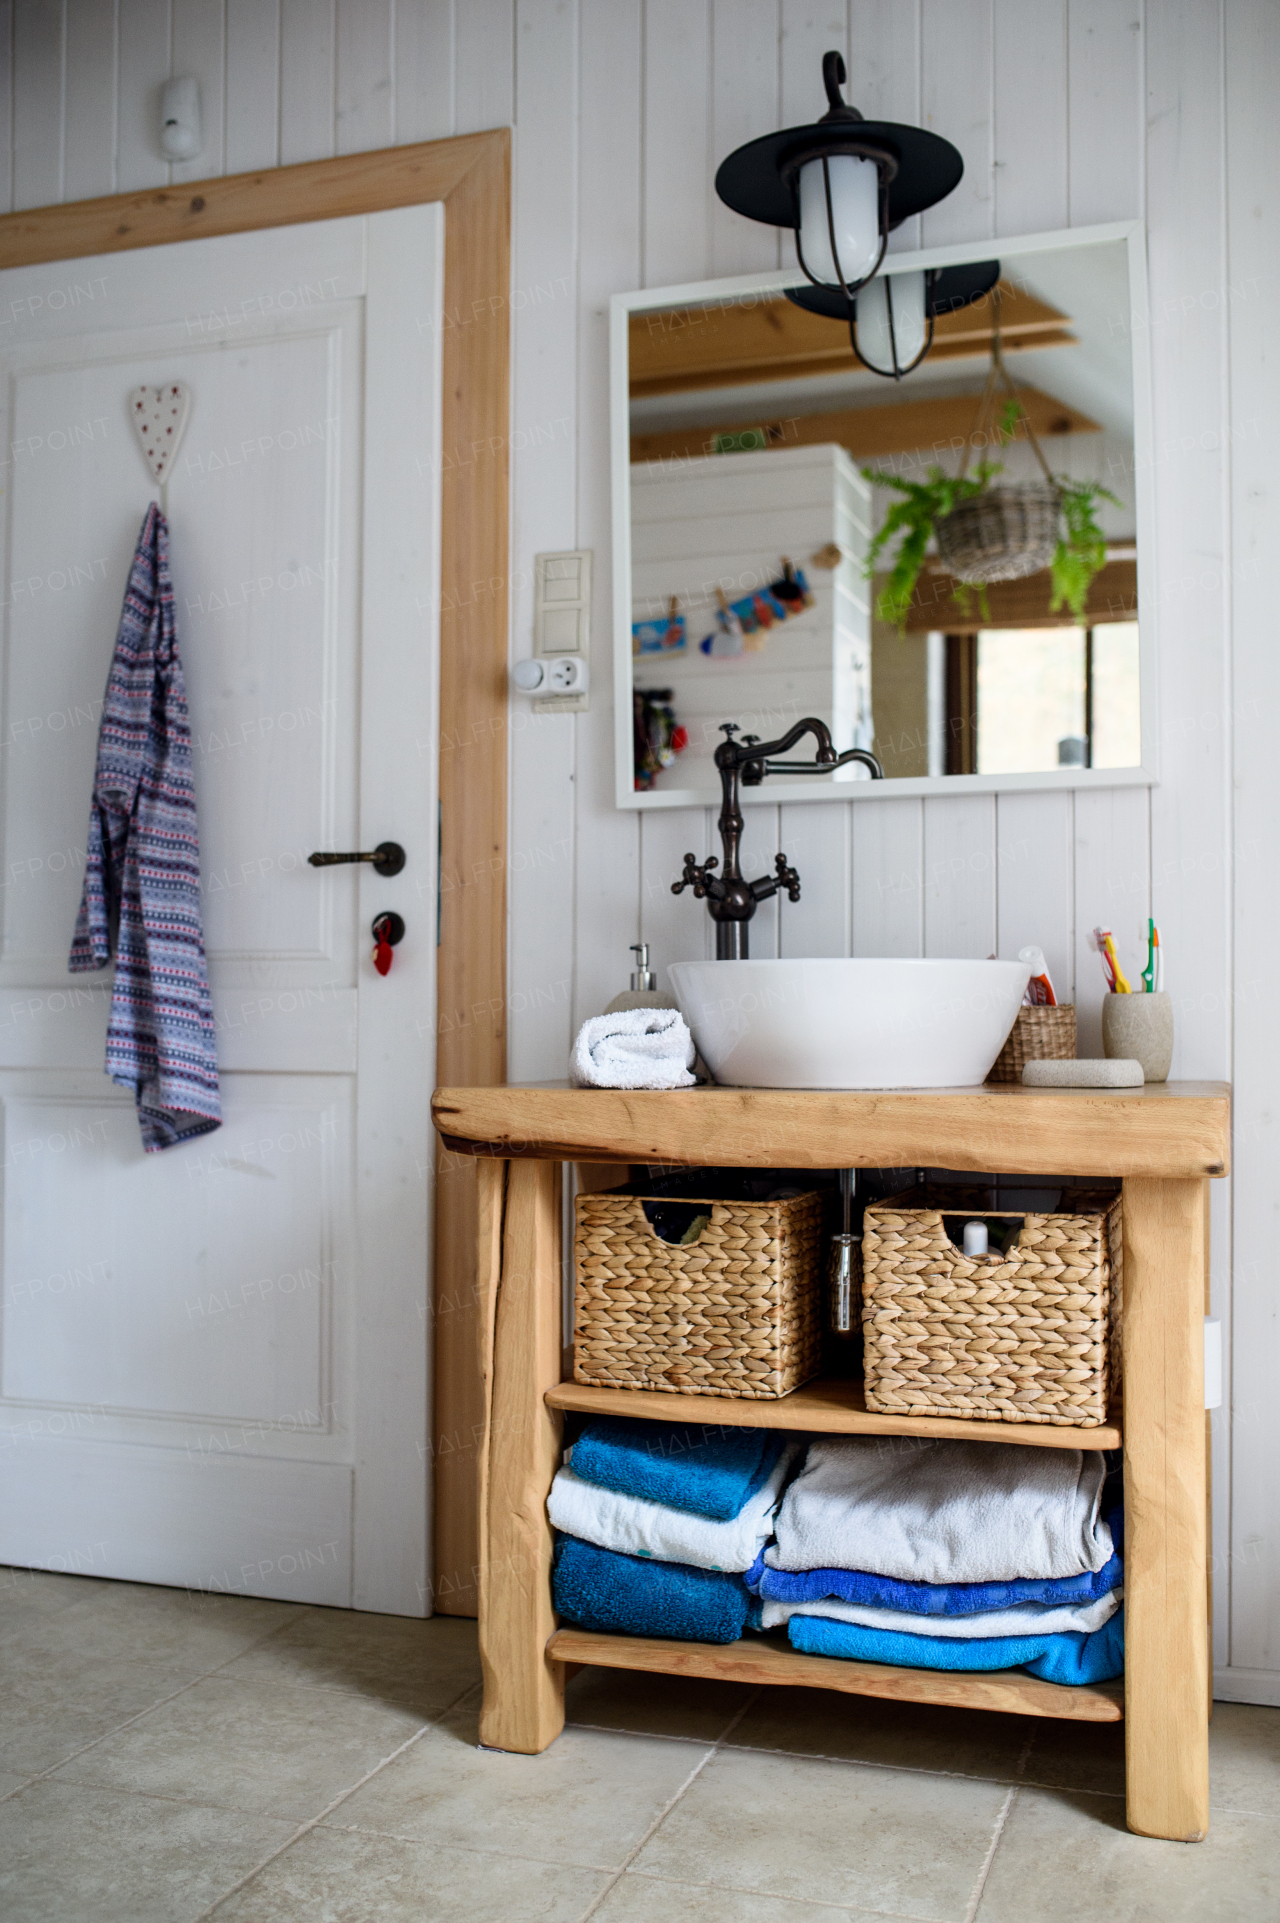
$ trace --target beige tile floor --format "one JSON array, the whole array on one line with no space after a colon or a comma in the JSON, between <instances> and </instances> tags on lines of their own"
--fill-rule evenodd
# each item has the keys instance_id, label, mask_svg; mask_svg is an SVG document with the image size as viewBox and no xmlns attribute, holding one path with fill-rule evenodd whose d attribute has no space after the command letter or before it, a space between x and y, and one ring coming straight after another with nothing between
<instances>
[{"instance_id":1,"label":"beige tile floor","mask_svg":"<svg viewBox=\"0 0 1280 1923\"><path fill-rule=\"evenodd\" d=\"M826 1923L868 1917L950 1923L1277 1923L1280 1901L1280 1710L1219 1704L1213 1724L1213 1824L1199 1847L1141 1840L1124 1831L1119 1729L904 1707L851 1698L584 1670L570 1683L567 1731L537 1759L477 1748L478 1672L473 1623L441 1618L425 1623L0 1568L0 1917L14 1923L488 1923Z\"/></svg>"}]
</instances>

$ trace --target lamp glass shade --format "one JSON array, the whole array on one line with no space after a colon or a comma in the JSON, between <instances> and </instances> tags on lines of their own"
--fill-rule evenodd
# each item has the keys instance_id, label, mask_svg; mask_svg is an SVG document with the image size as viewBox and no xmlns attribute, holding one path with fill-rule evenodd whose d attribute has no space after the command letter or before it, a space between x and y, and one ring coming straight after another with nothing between
<instances>
[{"instance_id":1,"label":"lamp glass shade","mask_svg":"<svg viewBox=\"0 0 1280 1923\"><path fill-rule=\"evenodd\" d=\"M926 312L926 276L922 270L891 275L879 275L859 289L856 307L857 350L862 360L872 368L887 375L910 368L925 349L928 323ZM892 305L892 333L890 326L890 301Z\"/></svg>"},{"instance_id":2,"label":"lamp glass shade","mask_svg":"<svg viewBox=\"0 0 1280 1923\"><path fill-rule=\"evenodd\" d=\"M874 271L880 252L879 175L875 161L845 154L806 162L799 171L800 228L798 242L801 263L809 275L823 285L857 287ZM830 172L831 216L829 221L823 164ZM831 228L835 227L836 259L832 259Z\"/></svg>"}]
</instances>

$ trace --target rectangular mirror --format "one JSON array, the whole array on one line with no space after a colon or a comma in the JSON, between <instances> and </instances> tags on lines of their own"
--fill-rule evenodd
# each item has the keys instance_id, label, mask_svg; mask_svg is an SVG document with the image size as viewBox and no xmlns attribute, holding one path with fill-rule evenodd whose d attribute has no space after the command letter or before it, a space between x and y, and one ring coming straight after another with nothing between
<instances>
[{"instance_id":1,"label":"rectangular mirror","mask_svg":"<svg viewBox=\"0 0 1280 1923\"><path fill-rule=\"evenodd\" d=\"M1156 779L1154 632L1140 588L1142 555L1152 552L1145 266L1141 225L1130 223L893 256L860 296L856 335L796 270L617 296L612 303L611 413L614 526L617 800L624 807L687 806L721 798L713 756L723 722L770 742L809 715L827 724L837 750L869 749L885 770L883 783L857 762L822 777L778 775L742 798L766 801L1144 783ZM895 507L926 546L918 571L894 565L901 534L873 546Z\"/></svg>"}]
</instances>

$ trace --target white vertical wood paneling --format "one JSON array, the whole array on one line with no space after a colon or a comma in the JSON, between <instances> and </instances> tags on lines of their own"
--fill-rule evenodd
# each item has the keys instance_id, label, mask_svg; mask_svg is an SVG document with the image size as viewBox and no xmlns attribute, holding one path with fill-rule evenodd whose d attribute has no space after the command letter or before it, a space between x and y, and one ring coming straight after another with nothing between
<instances>
[{"instance_id":1,"label":"white vertical wood paneling","mask_svg":"<svg viewBox=\"0 0 1280 1923\"><path fill-rule=\"evenodd\" d=\"M455 0L454 15L455 31L454 132L459 134L512 124L515 117L516 64L514 0Z\"/></svg>"},{"instance_id":2,"label":"white vertical wood paneling","mask_svg":"<svg viewBox=\"0 0 1280 1923\"><path fill-rule=\"evenodd\" d=\"M1226 619L1222 410L1225 373L1225 286L1221 103L1217 87L1183 85L1184 74L1220 72L1219 14L1193 0L1168 0L1147 22L1149 256L1152 308L1160 323L1151 329L1156 406L1155 498L1158 554L1168 558L1156 577L1163 767L1171 777L1152 790L1152 885L1155 915L1168 942L1167 975L1178 1013L1174 1076L1225 1076L1229 1071L1227 990L1229 917L1226 731L1228 702L1223 645Z\"/></svg>"},{"instance_id":3,"label":"white vertical wood paneling","mask_svg":"<svg viewBox=\"0 0 1280 1923\"><path fill-rule=\"evenodd\" d=\"M952 801L925 800L924 809L924 953L931 957L984 958L996 951L996 892L995 797L971 794Z\"/></svg>"},{"instance_id":4,"label":"white vertical wood paneling","mask_svg":"<svg viewBox=\"0 0 1280 1923\"><path fill-rule=\"evenodd\" d=\"M868 118L920 124L924 115L921 102L921 0L900 0L888 7L880 0L849 0L850 52L847 61L850 77L847 97ZM922 244L920 216L905 221L889 238L889 252L916 249Z\"/></svg>"},{"instance_id":5,"label":"white vertical wood paneling","mask_svg":"<svg viewBox=\"0 0 1280 1923\"><path fill-rule=\"evenodd\" d=\"M280 0L280 85L279 90L280 162L285 165L329 156L336 151L335 112L335 0Z\"/></svg>"},{"instance_id":6,"label":"white vertical wood paneling","mask_svg":"<svg viewBox=\"0 0 1280 1923\"><path fill-rule=\"evenodd\" d=\"M712 128L714 165L746 141L779 124L778 73L778 0L712 0ZM778 229L733 214L713 193L711 200L710 273L721 275L770 269L778 265Z\"/></svg>"},{"instance_id":7,"label":"white vertical wood paneling","mask_svg":"<svg viewBox=\"0 0 1280 1923\"><path fill-rule=\"evenodd\" d=\"M453 0L395 0L394 90L395 140L399 145L450 136L454 130L455 22Z\"/></svg>"},{"instance_id":8,"label":"white vertical wood paneling","mask_svg":"<svg viewBox=\"0 0 1280 1923\"><path fill-rule=\"evenodd\" d=\"M1068 186L1066 0L994 0L994 159L995 233L1009 235L1059 228L1067 224Z\"/></svg>"},{"instance_id":9,"label":"white vertical wood paneling","mask_svg":"<svg viewBox=\"0 0 1280 1923\"><path fill-rule=\"evenodd\" d=\"M1029 944L1042 948L1060 1003L1074 1000L1073 905L1073 799L1071 795L1030 793L999 796L996 811L997 863L997 954L1006 959L1015 959L1020 948Z\"/></svg>"},{"instance_id":10,"label":"white vertical wood paneling","mask_svg":"<svg viewBox=\"0 0 1280 1923\"><path fill-rule=\"evenodd\" d=\"M1140 216L1142 209L1142 165L1143 133L1141 0L1119 5L1117 0L1068 0L1069 216L1073 226Z\"/></svg>"},{"instance_id":11,"label":"white vertical wood paneling","mask_svg":"<svg viewBox=\"0 0 1280 1923\"><path fill-rule=\"evenodd\" d=\"M1146 790L1120 789L1078 792L1074 801L1074 963L1078 1053L1083 1058L1102 1057L1101 1009L1106 990L1102 964L1089 939L1094 927L1111 928L1126 975L1135 961L1139 972L1145 964L1145 944L1139 960L1139 932L1145 930L1150 908L1149 798Z\"/></svg>"},{"instance_id":12,"label":"white vertical wood paneling","mask_svg":"<svg viewBox=\"0 0 1280 1923\"><path fill-rule=\"evenodd\" d=\"M666 986L665 968L674 961L715 956L714 937L706 903L696 901L689 889L679 896L671 894L672 884L681 878L685 852L692 852L699 862L719 850L719 839L714 833L714 817L709 809L661 810L642 817L640 837L639 891L641 940L649 942L660 986Z\"/></svg>"},{"instance_id":13,"label":"white vertical wood paneling","mask_svg":"<svg viewBox=\"0 0 1280 1923\"><path fill-rule=\"evenodd\" d=\"M964 176L950 196L922 216L922 236L925 244L984 238L993 233L992 158L994 131L993 117L992 0L969 0L961 7L952 0L922 0L922 121L925 126L956 144L964 159Z\"/></svg>"},{"instance_id":14,"label":"white vertical wood paneling","mask_svg":"<svg viewBox=\"0 0 1280 1923\"><path fill-rule=\"evenodd\" d=\"M170 0L118 0L117 56L119 80L116 149L116 188L123 193L163 185L169 182L169 167L159 148L159 98L161 86L170 75Z\"/></svg>"},{"instance_id":15,"label":"white vertical wood paneling","mask_svg":"<svg viewBox=\"0 0 1280 1923\"><path fill-rule=\"evenodd\" d=\"M172 163L171 179L175 182L209 177L227 171L224 160L224 133L225 17L224 0L171 0L171 71L174 76L194 75L199 83L202 115L203 144L200 152L190 160Z\"/></svg>"},{"instance_id":16,"label":"white vertical wood paneling","mask_svg":"<svg viewBox=\"0 0 1280 1923\"><path fill-rule=\"evenodd\" d=\"M1275 1311L1275 1250L1280 1143L1275 1088L1280 1051L1280 1009L1269 964L1280 940L1280 904L1275 883L1274 823L1280 818L1280 761L1276 756L1274 719L1280 694L1275 653L1269 644L1278 502L1270 433L1258 433L1257 422L1280 418L1280 369L1274 339L1280 224L1275 195L1264 184L1274 179L1277 161L1276 106L1280 53L1274 9L1266 0L1247 0L1226 10L1226 105L1228 326L1232 369L1229 420L1233 461L1230 502L1235 824L1234 965L1237 1048L1235 1069L1234 1290L1230 1370L1235 1494L1230 1513L1231 1664L1244 1668L1280 1670L1280 1426L1275 1386L1280 1370L1280 1340ZM1216 1420L1216 1498L1225 1510L1228 1437ZM1215 1274L1215 1313L1228 1314L1230 1292L1222 1269Z\"/></svg>"},{"instance_id":17,"label":"white vertical wood paneling","mask_svg":"<svg viewBox=\"0 0 1280 1923\"><path fill-rule=\"evenodd\" d=\"M63 164L63 194L68 201L111 192L115 184L115 122L118 80L116 65L116 7L101 0L66 0L65 121Z\"/></svg>"},{"instance_id":18,"label":"white vertical wood paneling","mask_svg":"<svg viewBox=\"0 0 1280 1923\"><path fill-rule=\"evenodd\" d=\"M574 1023L600 1012L629 979L629 945L642 939L639 870L640 817L614 807L612 647L611 510L608 437L599 430L608 413L608 299L617 289L641 284L640 192L642 137L640 89L617 87L617 74L640 70L643 0L622 0L609 8L586 5L581 18L578 217L577 544L593 550L593 715L577 725L575 833L577 858L574 975Z\"/></svg>"},{"instance_id":19,"label":"white vertical wood paneling","mask_svg":"<svg viewBox=\"0 0 1280 1923\"><path fill-rule=\"evenodd\" d=\"M924 954L924 809L921 800L909 797L852 806L851 834L853 853L852 953L856 956L916 957Z\"/></svg>"},{"instance_id":20,"label":"white vertical wood paneling","mask_svg":"<svg viewBox=\"0 0 1280 1923\"><path fill-rule=\"evenodd\" d=\"M783 957L839 957L851 954L852 868L852 810L847 802L833 800L814 804L783 804L779 809L779 846L802 877L800 903L783 902L780 913L779 952Z\"/></svg>"},{"instance_id":21,"label":"white vertical wood paneling","mask_svg":"<svg viewBox=\"0 0 1280 1923\"><path fill-rule=\"evenodd\" d=\"M1217 1453L1219 1528L1231 1517L1230 1553L1219 1556L1219 1653L1226 1656L1226 1571L1231 1571L1231 1662L1243 1671L1280 1670L1276 1442L1269 1389L1278 1365L1269 1301L1274 1186L1269 1093L1280 1048L1256 961L1273 950L1268 824L1276 815L1267 589L1276 513L1259 418L1273 414L1274 212L1258 185L1274 176L1278 45L1272 0L1236 0L1225 10L1227 118L1220 113L1220 9L1195 0L1142 0L619 0L516 5L514 0L114 0L0 0L0 207L164 185L171 177L157 140L158 89L170 72L198 72L210 139L189 175L257 167L516 122L516 444L513 450L513 573L522 575L538 547L588 545L596 551L595 687L590 715L522 724L513 743L512 926L513 1072L559 1073L574 979L576 1017L594 1011L625 978L630 940L650 939L657 964L714 950L706 907L668 892L688 846L701 858L717 846L710 810L635 817L612 809L604 303L620 287L694 278L777 257L775 239L717 209L713 165L738 139L821 112L821 53L845 49L853 101L869 116L924 122L959 145L966 177L951 200L894 235L895 247L1138 214L1149 178L1159 526L1148 574L1159 598L1163 783L1157 791L842 804L751 810L747 848L758 866L783 847L805 876L802 904L757 918L755 952L984 953L1036 939L1075 982L1082 1053L1098 1052L1102 977L1086 931L1106 921L1134 961L1151 904L1166 934L1179 1034L1175 1073L1222 1075L1229 1065L1232 872L1228 752L1235 715L1235 992L1241 1014L1234 1370L1236 1474L1228 1501L1226 1448ZM1219 1313L1232 1313L1222 1189L1213 1209ZM514 587L514 643L527 643L527 589ZM564 295L520 302L520 288L564 285Z\"/></svg>"},{"instance_id":22,"label":"white vertical wood paneling","mask_svg":"<svg viewBox=\"0 0 1280 1923\"><path fill-rule=\"evenodd\" d=\"M14 28L13 206L20 209L49 203L62 199L62 148L64 117L62 0L24 0L16 9Z\"/></svg>"},{"instance_id":23,"label":"white vertical wood paneling","mask_svg":"<svg viewBox=\"0 0 1280 1923\"><path fill-rule=\"evenodd\" d=\"M337 0L336 33L336 150L339 154L365 151L392 145L395 137L392 76L393 0Z\"/></svg>"},{"instance_id":24,"label":"white vertical wood paneling","mask_svg":"<svg viewBox=\"0 0 1280 1923\"><path fill-rule=\"evenodd\" d=\"M749 807L744 810L745 823L740 852L740 865L743 873L750 881L774 873L776 853L784 850L780 838L779 807L766 805ZM775 896L759 904L750 926L749 945L750 955L757 959L777 958L779 952L781 913L790 903L780 904ZM718 853L721 846L718 831L710 844Z\"/></svg>"},{"instance_id":25,"label":"white vertical wood paneling","mask_svg":"<svg viewBox=\"0 0 1280 1923\"><path fill-rule=\"evenodd\" d=\"M708 0L646 0L644 15L644 139L642 191L643 285L661 285L704 277L710 255L712 180L716 159L711 138L711 27Z\"/></svg>"},{"instance_id":26,"label":"white vertical wood paneling","mask_svg":"<svg viewBox=\"0 0 1280 1923\"><path fill-rule=\"evenodd\" d=\"M521 320L514 337L513 552L516 558L511 597L513 649L522 656L531 644L533 609L532 555L576 546L576 439L571 428L577 352L576 302L578 162L578 6L569 0L518 0L516 11L516 105L519 157L514 183L514 282ZM515 803L509 903L512 1010L509 1028L509 1066L513 1078L535 1079L561 1076L568 1058L574 942L574 719L569 715L543 715L512 735L511 790ZM550 1005L526 1007L515 1000L522 977L534 985L564 983L564 989ZM563 857L522 869L515 861L529 823L537 846L563 850ZM514 711L523 720L530 705L521 700ZM549 300L533 294L549 288Z\"/></svg>"},{"instance_id":27,"label":"white vertical wood paneling","mask_svg":"<svg viewBox=\"0 0 1280 1923\"><path fill-rule=\"evenodd\" d=\"M840 0L780 0L780 126L802 125L818 119L827 110L822 80L822 58L829 49L843 53L849 78L845 96L869 118L876 117L863 96L863 77L852 58L847 8Z\"/></svg>"},{"instance_id":28,"label":"white vertical wood paneling","mask_svg":"<svg viewBox=\"0 0 1280 1923\"><path fill-rule=\"evenodd\" d=\"M230 174L278 165L279 144L280 50L280 0L226 0L225 167Z\"/></svg>"}]
</instances>

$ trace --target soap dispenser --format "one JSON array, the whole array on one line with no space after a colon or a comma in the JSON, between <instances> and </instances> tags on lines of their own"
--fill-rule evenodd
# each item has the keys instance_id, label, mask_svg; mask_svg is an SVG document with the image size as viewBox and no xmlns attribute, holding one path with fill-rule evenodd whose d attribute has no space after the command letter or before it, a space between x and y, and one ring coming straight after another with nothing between
<instances>
[{"instance_id":1,"label":"soap dispenser","mask_svg":"<svg viewBox=\"0 0 1280 1923\"><path fill-rule=\"evenodd\" d=\"M645 943L631 944L631 951L638 956L637 966L630 976L630 987L613 998L603 1012L610 1014L637 1008L678 1008L678 1003L670 993L657 989L655 972L649 967L649 945Z\"/></svg>"}]
</instances>

